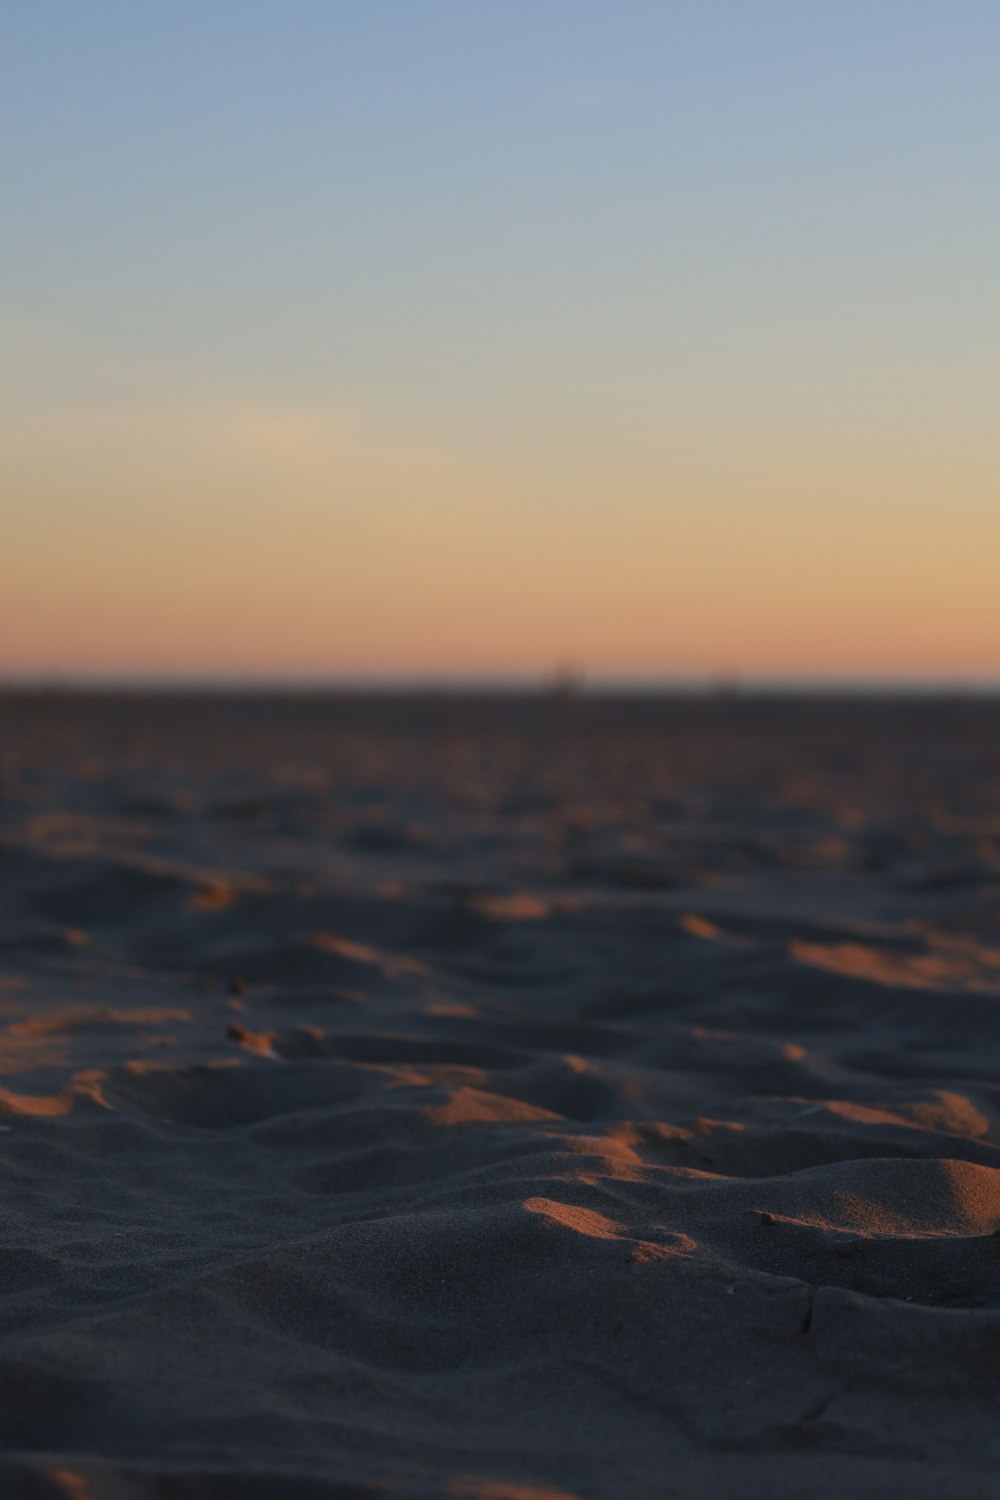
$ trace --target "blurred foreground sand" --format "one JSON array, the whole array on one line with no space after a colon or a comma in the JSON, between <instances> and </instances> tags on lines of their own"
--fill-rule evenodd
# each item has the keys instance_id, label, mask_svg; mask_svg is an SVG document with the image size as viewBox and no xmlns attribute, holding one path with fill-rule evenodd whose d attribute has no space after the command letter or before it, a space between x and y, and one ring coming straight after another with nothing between
<instances>
[{"instance_id":1,"label":"blurred foreground sand","mask_svg":"<svg viewBox=\"0 0 1000 1500\"><path fill-rule=\"evenodd\" d=\"M456 698L103 698L0 698L0 1393L0 1494L126 1499L478 1496L478 1500L608 1500L619 1497L996 1496L1000 1443L1000 704Z\"/></svg>"}]
</instances>

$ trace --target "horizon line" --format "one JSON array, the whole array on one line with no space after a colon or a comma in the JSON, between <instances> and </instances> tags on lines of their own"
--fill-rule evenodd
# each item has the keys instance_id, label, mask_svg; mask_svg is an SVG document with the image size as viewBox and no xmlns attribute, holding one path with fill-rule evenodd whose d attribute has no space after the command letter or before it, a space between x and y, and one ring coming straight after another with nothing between
<instances>
[{"instance_id":1,"label":"horizon line","mask_svg":"<svg viewBox=\"0 0 1000 1500\"><path fill-rule=\"evenodd\" d=\"M671 674L594 674L558 669L541 673L425 674L407 673L311 674L181 673L0 673L0 694L5 696L170 695L385 696L518 696L581 697L626 696L723 698L780 696L923 697L1000 697L1000 673L973 675L887 675L883 676L748 674L733 672Z\"/></svg>"}]
</instances>

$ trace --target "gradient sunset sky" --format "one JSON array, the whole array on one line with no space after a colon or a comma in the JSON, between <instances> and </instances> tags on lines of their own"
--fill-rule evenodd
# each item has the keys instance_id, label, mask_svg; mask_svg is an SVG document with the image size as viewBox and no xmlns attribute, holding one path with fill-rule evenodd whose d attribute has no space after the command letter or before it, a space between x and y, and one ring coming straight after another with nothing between
<instances>
[{"instance_id":1,"label":"gradient sunset sky","mask_svg":"<svg viewBox=\"0 0 1000 1500\"><path fill-rule=\"evenodd\" d=\"M1000 4L983 0L92 0L18 0L4 8L0 120L4 149L0 293L0 676L534 677L569 662L596 678L1000 679Z\"/></svg>"}]
</instances>

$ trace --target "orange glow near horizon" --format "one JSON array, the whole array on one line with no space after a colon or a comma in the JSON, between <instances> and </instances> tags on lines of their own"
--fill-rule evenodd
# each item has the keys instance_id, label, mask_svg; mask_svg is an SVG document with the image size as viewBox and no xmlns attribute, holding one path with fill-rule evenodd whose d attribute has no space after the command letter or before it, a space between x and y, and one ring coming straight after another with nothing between
<instances>
[{"instance_id":1,"label":"orange glow near horizon","mask_svg":"<svg viewBox=\"0 0 1000 1500\"><path fill-rule=\"evenodd\" d=\"M981 476L966 476L977 527L949 524L939 474L924 454L882 469L865 455L810 484L808 454L741 451L724 464L713 453L709 435L679 458L666 445L630 465L620 452L597 463L530 453L508 463L372 433L354 416L319 410L287 411L205 402L187 407L53 412L0 429L3 457L21 497L0 562L0 671L7 675L466 676L536 675L568 661L600 676L734 673L782 677L985 677L1000 672L992 599L1000 523Z\"/></svg>"}]
</instances>

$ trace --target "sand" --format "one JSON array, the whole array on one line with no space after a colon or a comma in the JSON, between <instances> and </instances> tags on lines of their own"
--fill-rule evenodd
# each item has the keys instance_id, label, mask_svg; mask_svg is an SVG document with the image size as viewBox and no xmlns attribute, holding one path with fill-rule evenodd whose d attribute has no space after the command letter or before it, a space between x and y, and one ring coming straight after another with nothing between
<instances>
[{"instance_id":1,"label":"sand","mask_svg":"<svg viewBox=\"0 0 1000 1500\"><path fill-rule=\"evenodd\" d=\"M0 1494L37 1500L460 1498L464 1500L609 1500L613 1497L996 1497L1000 1454L1000 706L983 703L374 699L87 699L51 694L0 700L0 1175Z\"/></svg>"}]
</instances>

